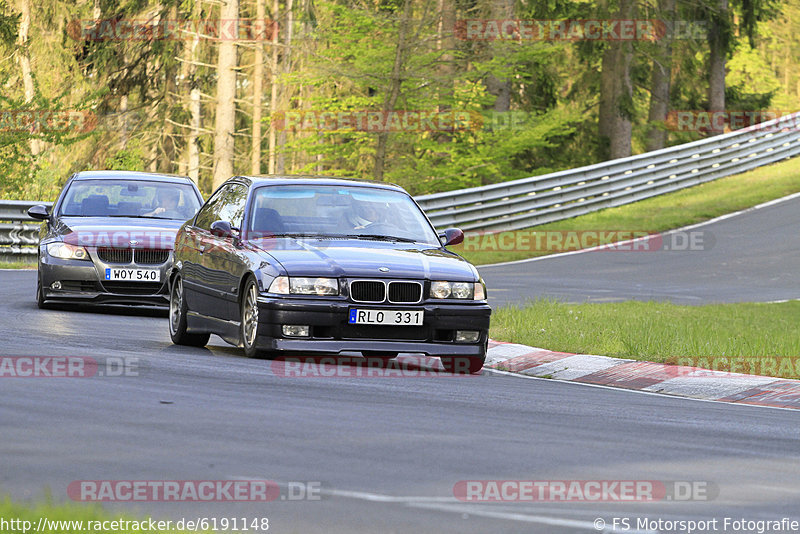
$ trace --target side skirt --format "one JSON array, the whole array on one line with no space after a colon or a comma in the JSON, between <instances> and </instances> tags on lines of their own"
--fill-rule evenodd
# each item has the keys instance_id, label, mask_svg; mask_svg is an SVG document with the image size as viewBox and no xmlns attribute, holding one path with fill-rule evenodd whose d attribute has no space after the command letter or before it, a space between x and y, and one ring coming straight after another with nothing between
<instances>
[{"instance_id":1,"label":"side skirt","mask_svg":"<svg viewBox=\"0 0 800 534\"><path fill-rule=\"evenodd\" d=\"M212 333L219 336L228 343L235 346L240 346L240 322L236 321L229 321L189 311L187 315L187 331L190 333Z\"/></svg>"}]
</instances>

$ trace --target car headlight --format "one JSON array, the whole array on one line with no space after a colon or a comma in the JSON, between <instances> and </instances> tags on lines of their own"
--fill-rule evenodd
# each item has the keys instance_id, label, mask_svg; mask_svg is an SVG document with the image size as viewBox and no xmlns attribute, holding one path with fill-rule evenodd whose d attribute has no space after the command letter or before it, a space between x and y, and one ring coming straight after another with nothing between
<instances>
[{"instance_id":1,"label":"car headlight","mask_svg":"<svg viewBox=\"0 0 800 534\"><path fill-rule=\"evenodd\" d=\"M472 299L477 300L485 300L485 291L482 283L437 281L432 281L430 291L431 298L438 299L448 299L446 298L466 300Z\"/></svg>"},{"instance_id":2,"label":"car headlight","mask_svg":"<svg viewBox=\"0 0 800 534\"><path fill-rule=\"evenodd\" d=\"M63 259L90 260L89 254L84 247L61 242L52 242L47 244L47 252L50 256Z\"/></svg>"},{"instance_id":3,"label":"car headlight","mask_svg":"<svg viewBox=\"0 0 800 534\"><path fill-rule=\"evenodd\" d=\"M279 276L273 280L268 290L270 293L285 294L296 294L326 296L335 296L339 294L339 289L338 280L334 278L294 277Z\"/></svg>"}]
</instances>

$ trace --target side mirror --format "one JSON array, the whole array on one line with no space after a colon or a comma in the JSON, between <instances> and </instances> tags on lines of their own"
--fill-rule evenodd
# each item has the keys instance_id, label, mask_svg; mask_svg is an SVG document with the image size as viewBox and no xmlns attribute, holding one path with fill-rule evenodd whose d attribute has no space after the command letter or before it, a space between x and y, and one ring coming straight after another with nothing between
<instances>
[{"instance_id":1,"label":"side mirror","mask_svg":"<svg viewBox=\"0 0 800 534\"><path fill-rule=\"evenodd\" d=\"M217 237L224 238L229 238L233 237L233 230L229 222L220 220L218 220L211 224L210 230L213 235Z\"/></svg>"},{"instance_id":2,"label":"side mirror","mask_svg":"<svg viewBox=\"0 0 800 534\"><path fill-rule=\"evenodd\" d=\"M41 220L46 220L50 218L50 213L49 215L48 208L44 205L35 205L30 208L27 211L28 216L34 219Z\"/></svg>"},{"instance_id":3,"label":"side mirror","mask_svg":"<svg viewBox=\"0 0 800 534\"><path fill-rule=\"evenodd\" d=\"M450 228L443 231L439 236L441 241L444 246L452 245L456 245L462 243L464 239L464 234L461 229L455 228Z\"/></svg>"}]
</instances>

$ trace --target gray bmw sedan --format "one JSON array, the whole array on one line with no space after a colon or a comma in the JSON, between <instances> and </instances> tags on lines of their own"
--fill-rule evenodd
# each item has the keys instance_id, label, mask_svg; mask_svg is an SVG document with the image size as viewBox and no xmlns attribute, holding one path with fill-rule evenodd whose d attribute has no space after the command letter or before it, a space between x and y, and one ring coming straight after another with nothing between
<instances>
[{"instance_id":1,"label":"gray bmw sedan","mask_svg":"<svg viewBox=\"0 0 800 534\"><path fill-rule=\"evenodd\" d=\"M188 177L125 171L89 171L76 173L69 178L50 212L44 205L33 206L28 211L29 216L44 221L40 233L36 298L39 308L53 301L112 304L163 305L168 304L166 275L172 265L175 234L184 221L194 216L202 202L200 191Z\"/></svg>"}]
</instances>

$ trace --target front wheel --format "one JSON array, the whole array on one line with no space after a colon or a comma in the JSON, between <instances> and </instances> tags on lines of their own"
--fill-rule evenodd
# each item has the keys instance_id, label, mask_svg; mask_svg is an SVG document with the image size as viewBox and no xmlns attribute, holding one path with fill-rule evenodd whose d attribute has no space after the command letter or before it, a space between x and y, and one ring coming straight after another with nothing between
<instances>
[{"instance_id":1,"label":"front wheel","mask_svg":"<svg viewBox=\"0 0 800 534\"><path fill-rule=\"evenodd\" d=\"M243 291L240 306L241 316L240 327L240 337L244 352L247 357L252 358L261 357L267 355L257 348L257 344L259 328L259 317L258 300L259 290L255 280L251 277L246 282Z\"/></svg>"},{"instance_id":2,"label":"front wheel","mask_svg":"<svg viewBox=\"0 0 800 534\"><path fill-rule=\"evenodd\" d=\"M36 297L37 305L39 309L46 309L49 307L46 303L44 296L43 288L42 287L41 280L37 275L37 282Z\"/></svg>"},{"instance_id":3,"label":"front wheel","mask_svg":"<svg viewBox=\"0 0 800 534\"><path fill-rule=\"evenodd\" d=\"M187 316L188 308L183 289L182 279L180 275L177 275L172 284L170 294L169 322L170 336L173 344L200 347L207 345L211 335L207 333L197 334L192 334L187 332Z\"/></svg>"},{"instance_id":4,"label":"front wheel","mask_svg":"<svg viewBox=\"0 0 800 534\"><path fill-rule=\"evenodd\" d=\"M440 358L445 371L454 374L475 374L481 371L486 358L485 354L481 356L444 356Z\"/></svg>"}]
</instances>

